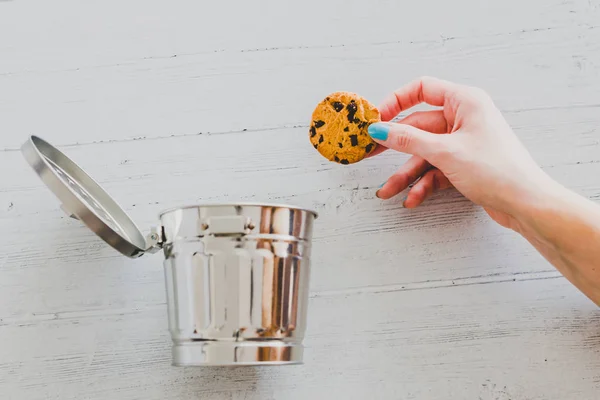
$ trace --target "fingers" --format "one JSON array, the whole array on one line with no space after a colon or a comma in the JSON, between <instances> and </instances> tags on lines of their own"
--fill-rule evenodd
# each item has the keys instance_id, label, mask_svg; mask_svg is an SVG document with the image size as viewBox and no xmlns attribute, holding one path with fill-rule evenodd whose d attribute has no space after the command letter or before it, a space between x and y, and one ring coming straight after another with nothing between
<instances>
[{"instance_id":1,"label":"fingers","mask_svg":"<svg viewBox=\"0 0 600 400\"><path fill-rule=\"evenodd\" d=\"M447 138L452 135L438 135L427 132L410 125L389 123L376 123L369 126L368 131L369 135L379 144L387 148L418 156L432 163L431 158L435 158L436 153L444 151L447 147Z\"/></svg>"},{"instance_id":2,"label":"fingers","mask_svg":"<svg viewBox=\"0 0 600 400\"><path fill-rule=\"evenodd\" d=\"M433 133L439 134L448 133L449 128L442 110L437 110L433 111L426 111L414 112L403 119L398 123L410 125L416 128ZM388 148L379 144L376 149L366 157L372 157L382 153Z\"/></svg>"},{"instance_id":3,"label":"fingers","mask_svg":"<svg viewBox=\"0 0 600 400\"><path fill-rule=\"evenodd\" d=\"M422 177L410 190L403 204L404 208L415 208L421 204L436 191L447 189L452 187L452 185L446 176L438 169L431 169L425 173Z\"/></svg>"},{"instance_id":4,"label":"fingers","mask_svg":"<svg viewBox=\"0 0 600 400\"><path fill-rule=\"evenodd\" d=\"M385 99L379 107L381 115L382 121L389 121L403 111L423 102L435 106L443 106L447 95L453 92L459 86L453 83L439 79L430 77L422 77L412 82L397 90Z\"/></svg>"},{"instance_id":5,"label":"fingers","mask_svg":"<svg viewBox=\"0 0 600 400\"><path fill-rule=\"evenodd\" d=\"M400 121L398 122L401 124L410 125L421 130L437 134L449 133L448 125L443 110L435 110L433 111L420 111L412 113Z\"/></svg>"},{"instance_id":6,"label":"fingers","mask_svg":"<svg viewBox=\"0 0 600 400\"><path fill-rule=\"evenodd\" d=\"M404 190L428 170L431 166L428 162L417 156L412 156L406 163L399 168L397 172L388 179L377 192L376 196L382 199L388 199L396 195Z\"/></svg>"}]
</instances>

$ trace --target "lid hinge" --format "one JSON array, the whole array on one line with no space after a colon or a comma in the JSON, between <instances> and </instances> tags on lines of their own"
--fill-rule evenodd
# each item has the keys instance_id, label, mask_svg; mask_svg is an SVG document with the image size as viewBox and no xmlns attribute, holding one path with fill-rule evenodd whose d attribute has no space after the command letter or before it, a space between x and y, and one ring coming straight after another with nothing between
<instances>
[{"instance_id":1,"label":"lid hinge","mask_svg":"<svg viewBox=\"0 0 600 400\"><path fill-rule=\"evenodd\" d=\"M164 241L163 239L164 237L162 227L153 227L150 232L146 237L146 247L145 252L148 253L153 254L161 250L162 250Z\"/></svg>"}]
</instances>

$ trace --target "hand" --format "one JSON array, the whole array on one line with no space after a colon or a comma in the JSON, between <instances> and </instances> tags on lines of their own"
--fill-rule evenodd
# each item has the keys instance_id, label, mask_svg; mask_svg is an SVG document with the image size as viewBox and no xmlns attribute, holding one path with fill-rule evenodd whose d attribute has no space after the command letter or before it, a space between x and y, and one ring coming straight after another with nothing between
<instances>
[{"instance_id":1,"label":"hand","mask_svg":"<svg viewBox=\"0 0 600 400\"><path fill-rule=\"evenodd\" d=\"M595 203L564 188L545 174L522 145L488 95L481 90L431 78L422 78L400 89L387 99L380 108L383 121L389 121L401 112L423 102L442 108L433 111L415 112L396 124L387 122L369 125L369 133L380 145L374 155L388 148L411 154L411 158L378 190L378 197L387 199L397 194L416 181L404 202L406 208L416 207L435 191L453 186L469 199L482 206L495 221L520 233L571 282L600 306L600 207Z\"/></svg>"},{"instance_id":2,"label":"hand","mask_svg":"<svg viewBox=\"0 0 600 400\"><path fill-rule=\"evenodd\" d=\"M377 196L383 199L389 199L413 184L404 202L404 208L415 208L435 191L449 188L453 186L474 203L481 205L494 220L504 226L514 228L513 212L517 202L524 201L530 196L537 196L544 190L553 187L552 181L538 166L516 136L488 95L483 90L424 76L396 91L379 107L383 121L389 121L400 113L422 102L442 108L431 111L414 112L396 124L387 122L372 124L369 128L369 135L381 145L372 155L378 154L388 148L413 155L377 192Z\"/></svg>"}]
</instances>

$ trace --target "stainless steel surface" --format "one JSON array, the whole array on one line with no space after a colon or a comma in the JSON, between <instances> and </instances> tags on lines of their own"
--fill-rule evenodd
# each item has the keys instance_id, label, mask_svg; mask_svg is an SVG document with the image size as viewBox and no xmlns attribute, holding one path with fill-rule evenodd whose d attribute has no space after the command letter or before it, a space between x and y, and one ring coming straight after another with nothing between
<instances>
[{"instance_id":1,"label":"stainless steel surface","mask_svg":"<svg viewBox=\"0 0 600 400\"><path fill-rule=\"evenodd\" d=\"M142 255L146 249L146 239L134 223L114 200L91 178L77 165L57 149L39 137L31 136L27 142L22 146L22 151L25 158L42 180L58 198L62 203L62 207L68 215L80 220L108 244L126 256L134 258Z\"/></svg>"},{"instance_id":2,"label":"stainless steel surface","mask_svg":"<svg viewBox=\"0 0 600 400\"><path fill-rule=\"evenodd\" d=\"M63 203L62 205L61 203L61 208L66 215L70 218L77 220L79 220L77 216L72 213L68 210L66 208Z\"/></svg>"},{"instance_id":3,"label":"stainless steel surface","mask_svg":"<svg viewBox=\"0 0 600 400\"><path fill-rule=\"evenodd\" d=\"M287 208L295 210L304 211L311 213L318 217L318 213L311 209L295 206L288 204L276 203L254 202L245 201L243 202L230 202L214 203L192 204L184 205L179 207L175 207L162 211L159 217L162 217L162 215L167 214L173 211L181 210L189 208L196 208L200 206L205 207L211 207L234 206L247 206L245 207L256 206L263 207L267 206L272 207Z\"/></svg>"},{"instance_id":4,"label":"stainless steel surface","mask_svg":"<svg viewBox=\"0 0 600 400\"><path fill-rule=\"evenodd\" d=\"M173 342L173 364L178 365L250 365L289 364L301 363L303 354L302 342L306 327L310 266L310 245L313 221L316 215L310 211L282 206L254 205L216 205L180 208L165 213L160 217L164 235L165 271L169 324Z\"/></svg>"},{"instance_id":5,"label":"stainless steel surface","mask_svg":"<svg viewBox=\"0 0 600 400\"><path fill-rule=\"evenodd\" d=\"M163 246L163 240L162 231L155 227L151 228L151 232L147 235L146 240L146 248L145 253L153 254L161 250Z\"/></svg>"},{"instance_id":6,"label":"stainless steel surface","mask_svg":"<svg viewBox=\"0 0 600 400\"><path fill-rule=\"evenodd\" d=\"M313 222L317 215L312 211L291 206L250 203L188 206L163 212L160 216L161 228L152 230L146 238L113 199L76 164L55 148L34 135L22 148L24 156L41 178L59 199L66 214L80 220L110 245L126 256L138 257L146 252L154 253L163 248L170 333L173 341L173 364L178 366L225 365L276 365L301 363L303 358L303 339L306 328L310 267L310 246Z\"/></svg>"}]
</instances>

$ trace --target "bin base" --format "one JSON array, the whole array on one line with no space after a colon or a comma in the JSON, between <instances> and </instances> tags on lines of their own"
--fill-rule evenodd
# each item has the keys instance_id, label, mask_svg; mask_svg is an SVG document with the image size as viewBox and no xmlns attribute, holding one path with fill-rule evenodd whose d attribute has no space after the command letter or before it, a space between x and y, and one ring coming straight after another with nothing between
<instances>
[{"instance_id":1,"label":"bin base","mask_svg":"<svg viewBox=\"0 0 600 400\"><path fill-rule=\"evenodd\" d=\"M247 341L243 342L211 341L195 341L175 344L172 350L173 360L173 366L244 366L291 365L303 363L303 345L295 343L287 343L279 341Z\"/></svg>"}]
</instances>

